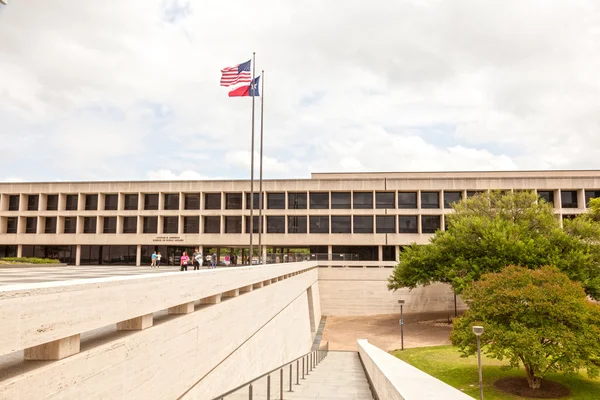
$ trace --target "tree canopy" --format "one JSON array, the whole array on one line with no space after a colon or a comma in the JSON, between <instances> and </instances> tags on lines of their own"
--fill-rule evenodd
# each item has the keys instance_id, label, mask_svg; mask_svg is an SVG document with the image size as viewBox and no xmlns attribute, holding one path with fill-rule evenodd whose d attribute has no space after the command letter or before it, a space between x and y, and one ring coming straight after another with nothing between
<instances>
[{"instance_id":1,"label":"tree canopy","mask_svg":"<svg viewBox=\"0 0 600 400\"><path fill-rule=\"evenodd\" d=\"M508 265L502 272L484 274L479 281L468 285L463 292L463 297L469 306L465 314L453 321L452 343L458 346L465 357L477 353L476 339L471 330L474 325L484 326L484 332L481 337L483 352L493 358L506 359L511 367L524 366L530 388L539 389L543 376L549 372L575 372L586 367L589 377L596 377L600 371L600 324L600 306L587 300L585 292L580 284L572 281L555 267L545 266L535 270Z\"/></svg>"},{"instance_id":2,"label":"tree canopy","mask_svg":"<svg viewBox=\"0 0 600 400\"><path fill-rule=\"evenodd\" d=\"M412 288L437 282L443 282L451 284L456 293L461 293L469 283L479 280L484 273L501 271L506 265L518 265L532 269L547 265L556 266L572 279L581 283L587 294L596 299L600 299L600 206L600 201L591 201L590 212L571 221L566 221L564 230L555 215L553 206L541 199L532 191L519 191L504 193L496 191L482 194L453 204L455 213L446 215L447 230L436 232L428 245L410 245L400 255L400 262L389 279L388 288L394 290L405 287Z\"/></svg>"}]
</instances>

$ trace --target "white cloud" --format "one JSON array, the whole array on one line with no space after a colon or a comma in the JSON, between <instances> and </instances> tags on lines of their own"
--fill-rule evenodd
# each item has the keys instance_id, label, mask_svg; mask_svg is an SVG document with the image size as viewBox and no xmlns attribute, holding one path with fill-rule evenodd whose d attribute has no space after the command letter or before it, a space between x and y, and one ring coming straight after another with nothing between
<instances>
[{"instance_id":1,"label":"white cloud","mask_svg":"<svg viewBox=\"0 0 600 400\"><path fill-rule=\"evenodd\" d=\"M177 173L167 169L161 169L157 170L147 171L147 178L150 180L204 180L209 178L191 170L187 170Z\"/></svg>"}]
</instances>

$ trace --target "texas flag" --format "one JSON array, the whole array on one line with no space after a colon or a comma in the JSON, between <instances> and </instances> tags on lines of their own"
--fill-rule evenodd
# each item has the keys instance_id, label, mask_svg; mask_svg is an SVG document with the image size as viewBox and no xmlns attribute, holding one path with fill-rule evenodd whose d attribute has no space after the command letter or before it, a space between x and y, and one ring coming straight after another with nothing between
<instances>
[{"instance_id":1,"label":"texas flag","mask_svg":"<svg viewBox=\"0 0 600 400\"><path fill-rule=\"evenodd\" d=\"M253 80L252 84L240 86L236 88L229 92L229 97L257 96L260 96L259 89L259 83L260 75Z\"/></svg>"}]
</instances>

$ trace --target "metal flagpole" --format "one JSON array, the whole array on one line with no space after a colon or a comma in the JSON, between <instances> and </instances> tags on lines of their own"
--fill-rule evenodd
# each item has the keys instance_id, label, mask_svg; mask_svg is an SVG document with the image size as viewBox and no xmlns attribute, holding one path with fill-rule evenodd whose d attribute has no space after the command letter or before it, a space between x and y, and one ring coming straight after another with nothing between
<instances>
[{"instance_id":1,"label":"metal flagpole","mask_svg":"<svg viewBox=\"0 0 600 400\"><path fill-rule=\"evenodd\" d=\"M260 163L259 188L259 238L259 242L258 246L259 250L259 256L260 264L266 264L266 261L263 259L262 242L263 218L262 213L264 199L263 198L264 195L262 186L263 180L263 132L264 110L264 69L261 72L261 86L262 86L260 95L261 97L261 106L260 129L260 158L259 165Z\"/></svg>"},{"instance_id":2,"label":"metal flagpole","mask_svg":"<svg viewBox=\"0 0 600 400\"><path fill-rule=\"evenodd\" d=\"M250 194L251 192L250 201L250 244L249 265L252 265L253 251L253 219L254 197L254 136L255 122L254 124L255 116L255 92L254 88L255 70L255 52L253 52L252 63L252 73L251 90L252 98L251 139L251 161Z\"/></svg>"}]
</instances>

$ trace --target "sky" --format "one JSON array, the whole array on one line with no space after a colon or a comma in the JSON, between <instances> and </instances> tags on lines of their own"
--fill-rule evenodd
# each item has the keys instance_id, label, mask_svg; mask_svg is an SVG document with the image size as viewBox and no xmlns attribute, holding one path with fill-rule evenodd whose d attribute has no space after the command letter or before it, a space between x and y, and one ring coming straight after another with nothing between
<instances>
[{"instance_id":1,"label":"sky","mask_svg":"<svg viewBox=\"0 0 600 400\"><path fill-rule=\"evenodd\" d=\"M122 0L11 0L0 12L0 181L246 179L250 176L251 98L228 98L227 89L219 86L220 69L246 61L256 52L256 70L264 72L264 178L309 178L311 172L600 169L600 2L596 0L344 0L260 0L250 1ZM256 167L257 172L261 101L256 99Z\"/></svg>"}]
</instances>

